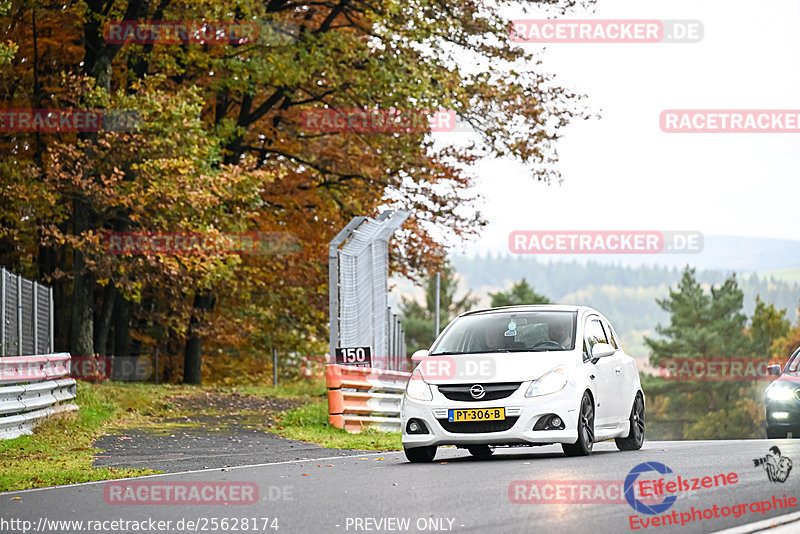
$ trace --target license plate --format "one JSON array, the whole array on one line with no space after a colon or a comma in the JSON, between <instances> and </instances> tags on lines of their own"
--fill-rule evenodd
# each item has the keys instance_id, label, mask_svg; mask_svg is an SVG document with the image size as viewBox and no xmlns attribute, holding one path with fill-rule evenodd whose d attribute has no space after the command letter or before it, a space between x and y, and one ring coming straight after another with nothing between
<instances>
[{"instance_id":1,"label":"license plate","mask_svg":"<svg viewBox=\"0 0 800 534\"><path fill-rule=\"evenodd\" d=\"M465 422L480 421L505 420L505 408L485 408L483 409L452 409L448 410L448 418L449 422Z\"/></svg>"}]
</instances>

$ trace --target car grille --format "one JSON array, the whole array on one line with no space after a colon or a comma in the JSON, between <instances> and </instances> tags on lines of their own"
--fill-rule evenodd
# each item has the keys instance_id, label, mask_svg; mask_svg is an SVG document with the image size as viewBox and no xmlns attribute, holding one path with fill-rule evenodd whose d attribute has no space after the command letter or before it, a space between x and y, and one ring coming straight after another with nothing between
<instances>
[{"instance_id":1,"label":"car grille","mask_svg":"<svg viewBox=\"0 0 800 534\"><path fill-rule=\"evenodd\" d=\"M516 423L519 417L509 417L504 420L498 421L494 421L454 422L449 422L448 419L437 419L444 430L450 433L483 433L500 432L508 430Z\"/></svg>"},{"instance_id":2,"label":"car grille","mask_svg":"<svg viewBox=\"0 0 800 534\"><path fill-rule=\"evenodd\" d=\"M512 383L503 383L481 384L484 388L485 394L481 399L475 399L470 393L470 389L476 383L452 385L439 385L438 389L447 399L457 401L472 401L479 402L495 400L506 398L515 392L520 386L522 382L516 382Z\"/></svg>"}]
</instances>

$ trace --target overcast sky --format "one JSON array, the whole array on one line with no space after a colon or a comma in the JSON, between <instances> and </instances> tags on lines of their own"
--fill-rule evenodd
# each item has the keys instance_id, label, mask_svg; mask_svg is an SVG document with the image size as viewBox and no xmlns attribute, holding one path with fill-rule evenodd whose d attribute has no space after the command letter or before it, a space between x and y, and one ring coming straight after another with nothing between
<instances>
[{"instance_id":1,"label":"overcast sky","mask_svg":"<svg viewBox=\"0 0 800 534\"><path fill-rule=\"evenodd\" d=\"M754 3L735 0L598 0L594 14L574 14L569 18L698 19L704 23L704 40L694 44L549 44L543 57L546 69L556 74L561 84L588 96L593 111L600 111L603 118L571 124L558 146L563 183L549 185L533 182L524 168L503 160L486 161L475 168L479 192L487 199L482 211L490 222L481 239L469 250L507 250L507 237L512 230L605 229L695 230L705 233L800 240L800 134L666 134L659 129L659 114L666 109L800 109L800 2L787 0ZM530 13L523 18L540 18Z\"/></svg>"}]
</instances>

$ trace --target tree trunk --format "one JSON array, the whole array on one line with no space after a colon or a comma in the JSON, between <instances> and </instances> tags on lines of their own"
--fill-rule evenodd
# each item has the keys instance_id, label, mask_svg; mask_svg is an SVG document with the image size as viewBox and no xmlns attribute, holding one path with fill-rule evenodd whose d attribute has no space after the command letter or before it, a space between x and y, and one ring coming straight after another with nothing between
<instances>
[{"instance_id":1,"label":"tree trunk","mask_svg":"<svg viewBox=\"0 0 800 534\"><path fill-rule=\"evenodd\" d=\"M202 341L199 333L199 329L202 323L202 318L206 311L212 311L215 301L215 297L211 292L199 292L195 294L193 306L194 311L190 319L187 334L184 359L184 373L183 384L189 384L200 385L202 382Z\"/></svg>"},{"instance_id":2,"label":"tree trunk","mask_svg":"<svg viewBox=\"0 0 800 534\"><path fill-rule=\"evenodd\" d=\"M114 332L114 343L113 352L115 356L129 356L130 326L130 302L119 294L115 300L113 316Z\"/></svg>"},{"instance_id":3,"label":"tree trunk","mask_svg":"<svg viewBox=\"0 0 800 534\"><path fill-rule=\"evenodd\" d=\"M94 355L93 336L94 303L93 299L94 277L86 267L84 256L82 252L76 249L73 253L74 278L73 282L72 309L70 340L70 350L73 356L90 356ZM74 235L80 235L88 229L90 207L83 197L79 196L73 202L73 229Z\"/></svg>"},{"instance_id":4,"label":"tree trunk","mask_svg":"<svg viewBox=\"0 0 800 534\"><path fill-rule=\"evenodd\" d=\"M109 282L103 290L101 311L98 317L95 329L95 351L102 356L108 355L108 340L114 306L117 295L117 291L113 284Z\"/></svg>"}]
</instances>

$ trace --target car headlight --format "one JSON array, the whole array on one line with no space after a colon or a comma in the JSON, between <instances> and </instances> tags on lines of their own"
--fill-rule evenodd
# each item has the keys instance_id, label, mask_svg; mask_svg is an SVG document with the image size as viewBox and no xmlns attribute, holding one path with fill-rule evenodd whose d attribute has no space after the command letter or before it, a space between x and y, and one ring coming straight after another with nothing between
<instances>
[{"instance_id":1,"label":"car headlight","mask_svg":"<svg viewBox=\"0 0 800 534\"><path fill-rule=\"evenodd\" d=\"M430 386L423 380L421 372L419 370L415 370L412 374L406 386L406 395L413 399L424 401L429 401L434 400Z\"/></svg>"},{"instance_id":2,"label":"car headlight","mask_svg":"<svg viewBox=\"0 0 800 534\"><path fill-rule=\"evenodd\" d=\"M558 392L566 386L568 377L566 367L562 366L558 366L553 369L541 377L533 381L525 393L525 397L532 397L546 395Z\"/></svg>"},{"instance_id":3,"label":"car headlight","mask_svg":"<svg viewBox=\"0 0 800 534\"><path fill-rule=\"evenodd\" d=\"M770 400L781 401L785 401L793 399L795 395L796 389L789 387L772 387L767 390L767 396Z\"/></svg>"}]
</instances>

